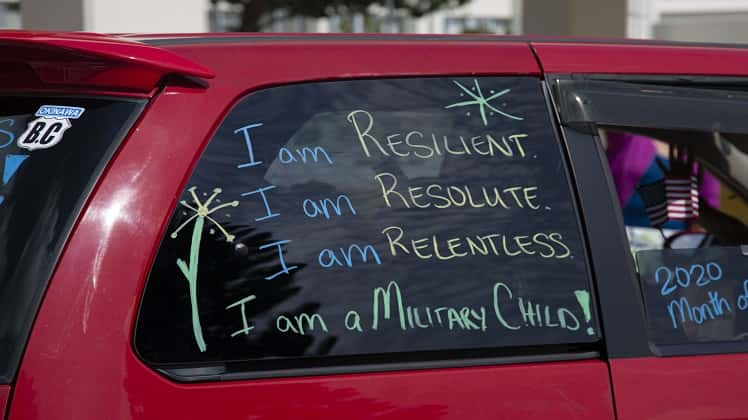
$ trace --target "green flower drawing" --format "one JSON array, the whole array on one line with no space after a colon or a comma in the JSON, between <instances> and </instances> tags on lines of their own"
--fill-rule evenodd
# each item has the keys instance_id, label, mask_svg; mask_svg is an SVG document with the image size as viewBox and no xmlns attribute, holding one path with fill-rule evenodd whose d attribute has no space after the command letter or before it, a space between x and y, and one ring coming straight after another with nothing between
<instances>
[{"instance_id":1,"label":"green flower drawing","mask_svg":"<svg viewBox=\"0 0 748 420\"><path fill-rule=\"evenodd\" d=\"M466 87L458 81L454 80L452 81L464 92L462 95L466 94L472 98L472 100L458 102L446 106L445 109L477 105L483 122L487 127L486 108L493 112L497 113L511 119L518 120L523 120L523 118L500 110L490 104L490 101L494 100L510 92L512 89L505 89L498 92L490 91L491 96L485 97L482 91L479 82L474 78L474 87L470 89Z\"/></svg>"},{"instance_id":2,"label":"green flower drawing","mask_svg":"<svg viewBox=\"0 0 748 420\"><path fill-rule=\"evenodd\" d=\"M192 325L195 340L201 352L205 352L207 347L203 337L199 316L197 297L197 279L200 244L206 219L218 228L228 242L233 242L235 236L228 233L224 227L210 215L223 208L230 207L238 207L239 200L210 207L211 204L222 191L220 188L214 188L212 194L202 203L196 192L196 186L188 189L193 201L192 205L185 200L180 201L180 205L195 213L170 233L171 238L176 238L181 230L194 220L188 265L183 259L177 259L176 263L188 283L191 307Z\"/></svg>"}]
</instances>

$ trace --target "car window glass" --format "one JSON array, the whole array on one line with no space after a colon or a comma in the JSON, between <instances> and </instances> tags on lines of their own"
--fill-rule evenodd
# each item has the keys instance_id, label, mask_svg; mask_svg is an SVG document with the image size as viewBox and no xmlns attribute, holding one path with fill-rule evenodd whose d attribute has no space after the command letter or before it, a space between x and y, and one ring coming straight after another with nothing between
<instances>
[{"instance_id":1,"label":"car window glass","mask_svg":"<svg viewBox=\"0 0 748 420\"><path fill-rule=\"evenodd\" d=\"M748 174L745 170L748 157L745 134L710 131L640 128L606 127L600 133L603 140L631 248L639 273L652 342L659 345L679 345L689 343L745 343L748 336L748 283L743 272L746 265L748 237Z\"/></svg>"},{"instance_id":2,"label":"car window glass","mask_svg":"<svg viewBox=\"0 0 748 420\"><path fill-rule=\"evenodd\" d=\"M166 231L143 296L135 338L136 349L144 360L156 366L256 361L252 368L258 369L355 356L405 354L594 342L600 337L591 296L585 253L566 169L538 78L528 77L363 80L300 84L266 89L249 94L236 105L214 135L182 192Z\"/></svg>"},{"instance_id":3,"label":"car window glass","mask_svg":"<svg viewBox=\"0 0 748 420\"><path fill-rule=\"evenodd\" d=\"M40 302L59 255L81 207L99 175L133 123L145 101L108 98L24 95L0 97L0 167L2 171L2 182L0 186L0 384L11 382L19 363Z\"/></svg>"}]
</instances>

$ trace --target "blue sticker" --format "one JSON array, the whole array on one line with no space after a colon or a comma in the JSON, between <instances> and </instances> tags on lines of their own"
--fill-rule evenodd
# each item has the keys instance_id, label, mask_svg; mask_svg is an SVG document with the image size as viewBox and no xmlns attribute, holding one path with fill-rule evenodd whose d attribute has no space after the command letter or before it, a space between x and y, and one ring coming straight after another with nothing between
<instances>
[{"instance_id":1,"label":"blue sticker","mask_svg":"<svg viewBox=\"0 0 748 420\"><path fill-rule=\"evenodd\" d=\"M15 173L21 165L29 156L25 155L10 154L5 157L5 163L4 167L2 181L5 185Z\"/></svg>"},{"instance_id":2,"label":"blue sticker","mask_svg":"<svg viewBox=\"0 0 748 420\"><path fill-rule=\"evenodd\" d=\"M85 108L79 107L66 106L52 105L42 105L35 114L35 116L40 117L62 118L69 119L77 119L81 117L85 110Z\"/></svg>"},{"instance_id":3,"label":"blue sticker","mask_svg":"<svg viewBox=\"0 0 748 420\"><path fill-rule=\"evenodd\" d=\"M25 155L10 154L5 156L5 162L2 175L2 183L3 185L7 184L22 164L29 156ZM4 196L0 194L0 204L4 203Z\"/></svg>"}]
</instances>

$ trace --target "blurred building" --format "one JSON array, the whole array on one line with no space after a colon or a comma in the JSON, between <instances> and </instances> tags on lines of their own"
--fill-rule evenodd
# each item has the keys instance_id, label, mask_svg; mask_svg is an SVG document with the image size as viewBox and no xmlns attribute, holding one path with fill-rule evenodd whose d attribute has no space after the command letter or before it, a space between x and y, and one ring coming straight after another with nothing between
<instances>
[{"instance_id":1,"label":"blurred building","mask_svg":"<svg viewBox=\"0 0 748 420\"><path fill-rule=\"evenodd\" d=\"M629 0L628 24L627 28L629 36L640 38L652 38L668 40L701 41L708 42L748 42L748 0Z\"/></svg>"},{"instance_id":2,"label":"blurred building","mask_svg":"<svg viewBox=\"0 0 748 420\"><path fill-rule=\"evenodd\" d=\"M7 4L14 3L17 7L20 3L21 26L26 29L34 29L99 32L110 33L145 32L208 32L208 23L209 1L205 0L23 0L17 1L0 0Z\"/></svg>"},{"instance_id":3,"label":"blurred building","mask_svg":"<svg viewBox=\"0 0 748 420\"><path fill-rule=\"evenodd\" d=\"M608 37L621 37L626 36L627 0L522 0L516 18L518 30L524 34L555 36L585 36Z\"/></svg>"},{"instance_id":4,"label":"blurred building","mask_svg":"<svg viewBox=\"0 0 748 420\"><path fill-rule=\"evenodd\" d=\"M21 24L20 5L18 1L14 0L0 0L0 28L16 29L21 28Z\"/></svg>"},{"instance_id":5,"label":"blurred building","mask_svg":"<svg viewBox=\"0 0 748 420\"><path fill-rule=\"evenodd\" d=\"M515 32L512 27L515 6L518 0L471 0L468 4L458 8L438 11L427 16L416 18L390 12L385 8L374 8L366 15L339 16L319 19L299 17L286 17L280 12L273 16L272 22L264 29L271 32L378 32L411 33L447 33L451 34L470 33L485 33L506 34ZM210 30L216 32L226 31L239 26L241 9L235 4L219 0L210 10Z\"/></svg>"},{"instance_id":6,"label":"blurred building","mask_svg":"<svg viewBox=\"0 0 748 420\"><path fill-rule=\"evenodd\" d=\"M439 11L420 18L413 18L391 12L385 8L373 9L365 15L339 16L321 19L285 16L282 12L276 12L263 30L273 32L373 32L533 34L540 35L629 37L681 40L736 42L748 42L748 0L473 0L460 8ZM134 32L219 32L234 29L240 24L241 10L239 6L220 0L214 3L209 0L0 0L0 28L19 28L57 30L76 30L113 33Z\"/></svg>"},{"instance_id":7,"label":"blurred building","mask_svg":"<svg viewBox=\"0 0 748 420\"><path fill-rule=\"evenodd\" d=\"M445 33L450 34L477 33L511 34L517 32L513 25L517 7L520 2L513 0L474 0L459 8L435 12L430 15L413 20L413 32L422 33Z\"/></svg>"}]
</instances>

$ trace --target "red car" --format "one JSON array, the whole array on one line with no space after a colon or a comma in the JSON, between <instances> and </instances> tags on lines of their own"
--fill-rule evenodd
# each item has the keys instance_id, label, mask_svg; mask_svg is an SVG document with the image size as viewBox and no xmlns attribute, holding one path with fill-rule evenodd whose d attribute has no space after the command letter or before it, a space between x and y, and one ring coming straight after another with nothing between
<instances>
[{"instance_id":1,"label":"red car","mask_svg":"<svg viewBox=\"0 0 748 420\"><path fill-rule=\"evenodd\" d=\"M743 387L748 371L748 50L740 46L478 36L288 35L246 34L117 36L4 31L0 35L0 162L3 176L0 195L0 412L7 420L192 419L748 419L748 404Z\"/></svg>"}]
</instances>

